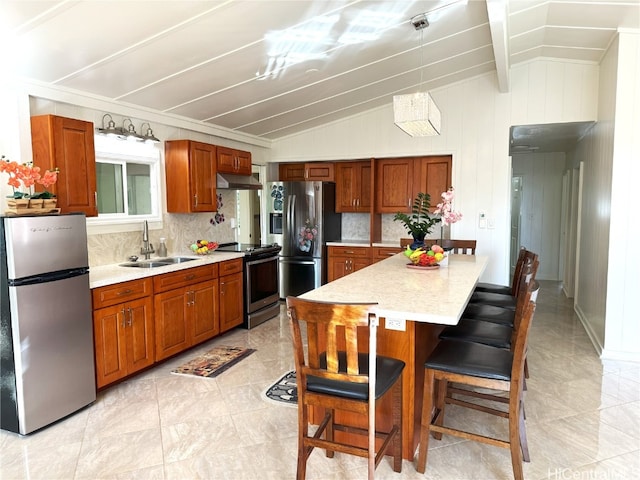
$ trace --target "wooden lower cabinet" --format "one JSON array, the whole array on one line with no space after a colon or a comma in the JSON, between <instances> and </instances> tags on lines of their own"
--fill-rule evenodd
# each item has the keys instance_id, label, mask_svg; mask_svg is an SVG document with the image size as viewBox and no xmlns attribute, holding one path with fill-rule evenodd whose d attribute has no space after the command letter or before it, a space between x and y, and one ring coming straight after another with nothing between
<instances>
[{"instance_id":1,"label":"wooden lower cabinet","mask_svg":"<svg viewBox=\"0 0 640 480\"><path fill-rule=\"evenodd\" d=\"M327 281L329 282L345 276L353 272L364 268L372 264L371 251L370 247L354 247L330 246L328 249L328 256Z\"/></svg>"},{"instance_id":2,"label":"wooden lower cabinet","mask_svg":"<svg viewBox=\"0 0 640 480\"><path fill-rule=\"evenodd\" d=\"M399 246L397 247L373 247L373 252L372 257L373 263L375 263L384 260L401 252L405 249Z\"/></svg>"},{"instance_id":3,"label":"wooden lower cabinet","mask_svg":"<svg viewBox=\"0 0 640 480\"><path fill-rule=\"evenodd\" d=\"M153 301L150 294L151 286L150 280L146 279L101 288L93 290L94 308L93 314L97 387L101 388L153 364L155 360L154 351L154 326ZM137 297L141 297L117 303L117 297Z\"/></svg>"},{"instance_id":4,"label":"wooden lower cabinet","mask_svg":"<svg viewBox=\"0 0 640 480\"><path fill-rule=\"evenodd\" d=\"M92 289L97 388L103 388L157 362L170 357L242 324L243 320L243 259L239 258L218 263L195 267L142 279Z\"/></svg>"},{"instance_id":5,"label":"wooden lower cabinet","mask_svg":"<svg viewBox=\"0 0 640 480\"><path fill-rule=\"evenodd\" d=\"M220 309L219 307L220 329L221 333L238 326L242 324L243 320L243 274L241 272L220 277Z\"/></svg>"},{"instance_id":6,"label":"wooden lower cabinet","mask_svg":"<svg viewBox=\"0 0 640 480\"><path fill-rule=\"evenodd\" d=\"M216 279L209 282L192 286L192 309L191 313L193 326L193 345L197 344L212 338L220 333L219 310L219 280Z\"/></svg>"},{"instance_id":7,"label":"wooden lower cabinet","mask_svg":"<svg viewBox=\"0 0 640 480\"><path fill-rule=\"evenodd\" d=\"M154 300L156 323L156 337L155 348L157 361L170 357L196 344L214 337L220 331L218 323L218 280L216 279L179 288L156 294Z\"/></svg>"}]
</instances>

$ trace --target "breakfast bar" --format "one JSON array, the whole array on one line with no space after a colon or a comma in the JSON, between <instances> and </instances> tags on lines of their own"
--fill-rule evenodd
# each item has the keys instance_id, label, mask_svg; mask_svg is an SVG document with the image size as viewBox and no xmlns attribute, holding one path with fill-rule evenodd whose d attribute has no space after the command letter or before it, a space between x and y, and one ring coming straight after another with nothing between
<instances>
[{"instance_id":1,"label":"breakfast bar","mask_svg":"<svg viewBox=\"0 0 640 480\"><path fill-rule=\"evenodd\" d=\"M408 259L401 253L301 295L303 299L337 303L377 303L375 310L380 319L377 342L378 354L403 360L406 364L403 381L403 459L412 460L419 441L421 411L422 407L424 362L437 343L439 334L445 326L457 324L480 277L488 264L488 257L471 255L449 255L447 265L434 269L423 269L407 268ZM390 406L382 403L376 421L381 428L388 428ZM361 425L367 425L364 420L351 415L348 421ZM314 411L313 420L318 419Z\"/></svg>"}]
</instances>

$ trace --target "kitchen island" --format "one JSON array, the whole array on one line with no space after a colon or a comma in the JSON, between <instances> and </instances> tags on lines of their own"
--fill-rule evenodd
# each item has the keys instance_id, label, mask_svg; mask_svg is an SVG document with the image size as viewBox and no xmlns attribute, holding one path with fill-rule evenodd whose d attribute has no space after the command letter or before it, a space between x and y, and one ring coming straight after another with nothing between
<instances>
[{"instance_id":1,"label":"kitchen island","mask_svg":"<svg viewBox=\"0 0 640 480\"><path fill-rule=\"evenodd\" d=\"M378 333L378 354L403 360L406 364L403 381L403 459L412 460L419 441L421 411L422 407L424 362L437 343L439 334L445 326L457 324L480 277L488 264L488 257L467 255L449 255L448 266L430 270L420 270L407 268L408 259L401 253L301 295L303 299L340 303L377 303L375 310L380 318ZM376 423L383 429L389 429L391 405L381 404ZM366 419L350 414L344 414L347 421L366 427ZM314 412L313 421L318 422L320 412Z\"/></svg>"}]
</instances>

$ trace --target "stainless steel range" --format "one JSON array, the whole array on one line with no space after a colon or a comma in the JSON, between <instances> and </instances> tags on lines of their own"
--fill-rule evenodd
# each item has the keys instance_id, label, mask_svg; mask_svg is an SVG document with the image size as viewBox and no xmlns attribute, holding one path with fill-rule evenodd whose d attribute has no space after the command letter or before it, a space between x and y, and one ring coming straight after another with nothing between
<instances>
[{"instance_id":1,"label":"stainless steel range","mask_svg":"<svg viewBox=\"0 0 640 480\"><path fill-rule=\"evenodd\" d=\"M282 248L278 244L261 245L241 244L234 242L220 245L217 251L230 252L244 252L244 327L250 329L276 316L280 313L279 275L278 254Z\"/></svg>"}]
</instances>

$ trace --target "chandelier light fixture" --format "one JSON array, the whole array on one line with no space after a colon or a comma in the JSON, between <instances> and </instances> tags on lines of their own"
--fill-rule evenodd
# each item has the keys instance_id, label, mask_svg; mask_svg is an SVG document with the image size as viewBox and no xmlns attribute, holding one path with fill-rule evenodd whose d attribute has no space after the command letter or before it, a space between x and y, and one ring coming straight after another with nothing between
<instances>
[{"instance_id":1,"label":"chandelier light fixture","mask_svg":"<svg viewBox=\"0 0 640 480\"><path fill-rule=\"evenodd\" d=\"M441 126L441 113L430 94L427 92L419 92L411 94L395 95L393 99L394 123L409 135L413 137L435 136L440 134ZM412 17L411 22L415 29L420 31L421 66L420 71L420 84L422 87L423 79L423 69L424 65L423 56L423 31L429 24L425 13Z\"/></svg>"}]
</instances>

